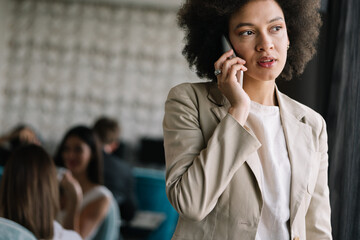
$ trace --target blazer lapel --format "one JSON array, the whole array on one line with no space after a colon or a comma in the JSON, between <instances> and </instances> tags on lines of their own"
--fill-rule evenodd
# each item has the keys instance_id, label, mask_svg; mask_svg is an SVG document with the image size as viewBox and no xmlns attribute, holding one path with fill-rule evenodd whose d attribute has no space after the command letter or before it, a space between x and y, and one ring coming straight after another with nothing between
<instances>
[{"instance_id":1,"label":"blazer lapel","mask_svg":"<svg viewBox=\"0 0 360 240\"><path fill-rule=\"evenodd\" d=\"M262 184L262 171L260 159L257 151L256 151L250 155L246 161L246 162L255 176L256 179L261 193L263 193Z\"/></svg>"},{"instance_id":2,"label":"blazer lapel","mask_svg":"<svg viewBox=\"0 0 360 240\"><path fill-rule=\"evenodd\" d=\"M290 225L291 227L295 218L302 200L305 196L310 172L311 157L314 151L313 148L311 136L311 128L303 122L305 111L297 104L296 104L286 96L282 95L276 88L277 98L279 103L281 119L285 136L291 167L291 181L290 204Z\"/></svg>"},{"instance_id":3,"label":"blazer lapel","mask_svg":"<svg viewBox=\"0 0 360 240\"><path fill-rule=\"evenodd\" d=\"M230 105L229 101L222 94L218 89L216 84L208 84L210 85L208 91L208 98L211 102L215 104L215 106L211 108L211 110L220 122L224 117L225 117L228 112ZM262 181L261 176L261 165L259 157L257 151L254 152L254 153L250 155L246 161L246 162L254 174L261 192L262 192L261 181ZM245 127L253 136L255 136L253 132L249 128Z\"/></svg>"}]
</instances>

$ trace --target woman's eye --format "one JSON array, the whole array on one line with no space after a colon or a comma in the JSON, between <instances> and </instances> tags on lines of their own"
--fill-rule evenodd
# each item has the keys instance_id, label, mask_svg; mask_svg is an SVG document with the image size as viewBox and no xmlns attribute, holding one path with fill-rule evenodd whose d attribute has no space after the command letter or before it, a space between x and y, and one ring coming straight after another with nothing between
<instances>
[{"instance_id":1,"label":"woman's eye","mask_svg":"<svg viewBox=\"0 0 360 240\"><path fill-rule=\"evenodd\" d=\"M271 29L276 32L282 29L282 27L280 26L276 26Z\"/></svg>"},{"instance_id":2,"label":"woman's eye","mask_svg":"<svg viewBox=\"0 0 360 240\"><path fill-rule=\"evenodd\" d=\"M75 152L78 153L82 153L83 151L84 150L80 147L78 145L75 149Z\"/></svg>"},{"instance_id":3,"label":"woman's eye","mask_svg":"<svg viewBox=\"0 0 360 240\"><path fill-rule=\"evenodd\" d=\"M253 34L253 31L247 30L248 31L244 31L239 34L242 36L248 36Z\"/></svg>"}]
</instances>

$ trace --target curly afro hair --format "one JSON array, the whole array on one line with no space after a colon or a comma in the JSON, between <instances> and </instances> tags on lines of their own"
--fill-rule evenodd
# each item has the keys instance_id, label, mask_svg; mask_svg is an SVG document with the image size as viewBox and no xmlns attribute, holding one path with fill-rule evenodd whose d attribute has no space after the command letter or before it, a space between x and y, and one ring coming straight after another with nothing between
<instances>
[{"instance_id":1,"label":"curly afro hair","mask_svg":"<svg viewBox=\"0 0 360 240\"><path fill-rule=\"evenodd\" d=\"M222 55L221 40L222 34L226 33L228 28L228 22L231 15L251 0L186 0L178 13L178 24L185 32L185 45L182 52L186 58L191 68L195 67L197 75L201 78L207 78L216 82L216 78L214 75L214 64L218 58ZM293 76L298 76L303 72L306 65L316 52L315 46L319 35L319 30L322 23L320 15L318 11L320 7L320 0L275 0L282 9L285 17L289 39L291 46L288 51L287 62L282 72L278 78L286 80L291 80Z\"/></svg>"}]
</instances>

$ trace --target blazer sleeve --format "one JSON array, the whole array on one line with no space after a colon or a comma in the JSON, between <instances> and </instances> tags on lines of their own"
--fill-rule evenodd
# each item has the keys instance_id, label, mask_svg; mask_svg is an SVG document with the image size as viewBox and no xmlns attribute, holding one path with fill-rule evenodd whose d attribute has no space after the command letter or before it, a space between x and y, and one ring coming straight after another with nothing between
<instances>
[{"instance_id":1,"label":"blazer sleeve","mask_svg":"<svg viewBox=\"0 0 360 240\"><path fill-rule=\"evenodd\" d=\"M317 179L315 187L308 210L306 216L306 233L307 239L328 239L332 239L331 230L331 212L329 199L328 176L328 149L327 138L326 125L325 121L321 117L322 121L321 131L319 137L319 146L318 153L320 156L320 165Z\"/></svg>"},{"instance_id":2,"label":"blazer sleeve","mask_svg":"<svg viewBox=\"0 0 360 240\"><path fill-rule=\"evenodd\" d=\"M199 221L206 217L214 208L219 198L231 180L234 174L245 160L247 156L256 151L260 144L255 137L248 132L229 114L224 117L216 127L210 139L206 142L203 136L203 130L200 124L199 119L206 116L201 116L199 112L199 98L189 85L178 87L172 89L165 104L165 114L163 123L165 155L166 159L166 192L170 202L180 215L187 218Z\"/></svg>"}]
</instances>

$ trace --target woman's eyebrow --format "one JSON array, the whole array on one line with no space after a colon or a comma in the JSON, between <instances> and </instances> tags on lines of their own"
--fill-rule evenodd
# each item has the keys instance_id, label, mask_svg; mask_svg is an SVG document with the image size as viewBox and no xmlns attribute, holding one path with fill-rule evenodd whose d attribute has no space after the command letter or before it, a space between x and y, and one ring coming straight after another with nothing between
<instances>
[{"instance_id":1,"label":"woman's eyebrow","mask_svg":"<svg viewBox=\"0 0 360 240\"><path fill-rule=\"evenodd\" d=\"M273 23L271 22L280 21L278 20L283 21L285 20L281 17L277 17L272 19L267 23Z\"/></svg>"},{"instance_id":2,"label":"woman's eyebrow","mask_svg":"<svg viewBox=\"0 0 360 240\"><path fill-rule=\"evenodd\" d=\"M255 24L251 23L243 22L245 23L240 23L237 25L236 25L235 29L245 26L255 26L253 25ZM281 20L279 21L283 21L285 20L281 17L276 17L268 21L268 24L273 22L277 21Z\"/></svg>"}]
</instances>

